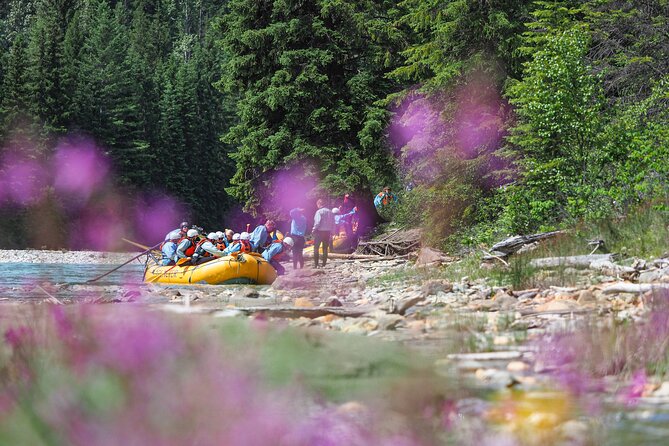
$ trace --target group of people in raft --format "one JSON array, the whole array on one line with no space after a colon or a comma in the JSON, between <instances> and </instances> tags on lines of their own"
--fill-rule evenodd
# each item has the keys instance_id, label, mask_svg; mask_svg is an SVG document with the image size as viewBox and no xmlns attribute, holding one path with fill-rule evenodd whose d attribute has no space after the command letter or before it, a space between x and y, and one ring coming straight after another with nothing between
<instances>
[{"instance_id":1,"label":"group of people in raft","mask_svg":"<svg viewBox=\"0 0 669 446\"><path fill-rule=\"evenodd\" d=\"M291 220L290 231L285 237L281 237L273 220L269 219L263 224L259 225L251 232L238 233L230 229L223 231L211 232L204 238L200 228L190 226L188 222L182 222L181 226L167 234L161 248L162 254L161 264L165 266L172 265L196 265L224 256L235 256L241 253L258 253L276 269L278 275L285 274L285 269L280 262L292 250L293 269L303 268L304 264L303 252L306 242L307 219L303 208L294 208L289 213ZM327 264L328 250L332 248L332 236L339 233L343 229L349 241L353 236L353 221L358 209L354 205L351 198L347 193L339 206L331 209L326 206L326 201L320 198L317 202L318 209L314 215L312 233L314 240L314 268L322 268ZM375 197L374 204L378 208L397 200L388 187Z\"/></svg>"}]
</instances>

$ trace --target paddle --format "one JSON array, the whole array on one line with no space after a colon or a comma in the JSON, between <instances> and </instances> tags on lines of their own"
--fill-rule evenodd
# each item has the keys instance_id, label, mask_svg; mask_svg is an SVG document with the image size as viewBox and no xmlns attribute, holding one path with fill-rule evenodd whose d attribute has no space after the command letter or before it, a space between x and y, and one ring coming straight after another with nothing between
<instances>
[{"instance_id":1,"label":"paddle","mask_svg":"<svg viewBox=\"0 0 669 446\"><path fill-rule=\"evenodd\" d=\"M87 283L93 282L98 280L108 275L126 265L135 260L143 255L145 255L162 244L162 242L161 242L152 247L149 248L120 265L113 269L101 275L87 281Z\"/></svg>"},{"instance_id":2,"label":"paddle","mask_svg":"<svg viewBox=\"0 0 669 446\"><path fill-rule=\"evenodd\" d=\"M123 241L128 243L134 246L144 250L148 250L150 249L149 247L125 238L122 238Z\"/></svg>"}]
</instances>

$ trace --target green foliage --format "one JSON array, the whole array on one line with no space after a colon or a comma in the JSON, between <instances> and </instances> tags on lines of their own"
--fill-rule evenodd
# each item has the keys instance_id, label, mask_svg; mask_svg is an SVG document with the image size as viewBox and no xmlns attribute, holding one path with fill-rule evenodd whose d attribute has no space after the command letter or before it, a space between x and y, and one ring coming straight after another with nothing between
<instances>
[{"instance_id":1,"label":"green foliage","mask_svg":"<svg viewBox=\"0 0 669 446\"><path fill-rule=\"evenodd\" d=\"M403 52L405 63L391 74L400 79L422 83L423 91L440 93L450 88L459 81L461 76L475 70L483 70L492 74L502 80L508 75L513 77L519 74L521 58L518 52L525 20L532 7L531 3L502 0L483 2L475 2L464 0L404 0L400 5L403 15L399 24L410 28L414 35L411 44Z\"/></svg>"},{"instance_id":2,"label":"green foliage","mask_svg":"<svg viewBox=\"0 0 669 446\"><path fill-rule=\"evenodd\" d=\"M380 187L392 177L394 164L382 143L387 114L378 103L394 86L384 78L389 63L387 59L394 36L383 15L392 2L374 1L355 2L351 1L263 2L244 0L232 2L221 24L223 45L227 53L220 88L230 92L238 92L237 114L239 121L226 135L225 140L237 147L231 155L237 166L228 191L250 210L259 210L260 201L259 190L267 188L272 192L271 175L276 171L294 164L306 165L306 176L317 177L330 193L338 194L354 190L367 191Z\"/></svg>"},{"instance_id":3,"label":"green foliage","mask_svg":"<svg viewBox=\"0 0 669 446\"><path fill-rule=\"evenodd\" d=\"M587 28L575 28L544 37L542 49L536 52L532 60L526 63L523 79L510 85L508 92L511 103L516 106L518 121L508 140L522 170L520 182L507 189L509 206L505 217L512 231L529 232L571 218L577 218L593 212L588 206L597 195L598 174L601 163L602 147L601 138L603 99L597 79L586 64L584 58L588 48Z\"/></svg>"},{"instance_id":4,"label":"green foliage","mask_svg":"<svg viewBox=\"0 0 669 446\"><path fill-rule=\"evenodd\" d=\"M222 51L216 44L210 21L221 12L224 1L203 2L199 0L137 0L121 2L106 0L14 0L0 9L0 97L0 142L24 134L37 135L37 144L48 152L62 134L73 133L90 136L103 146L114 161L118 181L129 190L164 190L179 198L193 210L191 217L203 225L219 224L232 202L224 192L232 167L226 156L229 148L218 139L233 122L233 96L222 94L212 86L220 77Z\"/></svg>"}]
</instances>

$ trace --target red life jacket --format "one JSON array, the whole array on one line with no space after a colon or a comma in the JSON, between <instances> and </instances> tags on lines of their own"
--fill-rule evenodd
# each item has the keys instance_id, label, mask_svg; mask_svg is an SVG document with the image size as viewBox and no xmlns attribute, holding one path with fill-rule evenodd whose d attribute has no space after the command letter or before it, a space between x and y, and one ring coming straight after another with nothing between
<instances>
[{"instance_id":1,"label":"red life jacket","mask_svg":"<svg viewBox=\"0 0 669 446\"><path fill-rule=\"evenodd\" d=\"M190 246L184 251L184 255L187 257L191 257L195 252L196 248L196 246L191 240L186 237L182 237L177 243L178 247L184 240L188 240L190 242Z\"/></svg>"},{"instance_id":2,"label":"red life jacket","mask_svg":"<svg viewBox=\"0 0 669 446\"><path fill-rule=\"evenodd\" d=\"M249 240L240 240L239 243L240 241L241 248L239 252L245 253L249 253L252 252L252 248L251 244Z\"/></svg>"},{"instance_id":3,"label":"red life jacket","mask_svg":"<svg viewBox=\"0 0 669 446\"><path fill-rule=\"evenodd\" d=\"M225 250L227 247L224 242L220 242L216 244L216 248L221 251Z\"/></svg>"},{"instance_id":4,"label":"red life jacket","mask_svg":"<svg viewBox=\"0 0 669 446\"><path fill-rule=\"evenodd\" d=\"M196 246L195 245L194 253L196 253L202 257L208 257L212 254L208 252L204 250L204 249L200 247L209 240L207 239L202 239L202 240L198 242Z\"/></svg>"}]
</instances>

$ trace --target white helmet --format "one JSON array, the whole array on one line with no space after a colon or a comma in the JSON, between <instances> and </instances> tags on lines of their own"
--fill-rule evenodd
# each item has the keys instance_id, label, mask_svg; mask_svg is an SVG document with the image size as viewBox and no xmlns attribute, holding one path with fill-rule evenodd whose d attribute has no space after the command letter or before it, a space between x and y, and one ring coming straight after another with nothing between
<instances>
[{"instance_id":1,"label":"white helmet","mask_svg":"<svg viewBox=\"0 0 669 446\"><path fill-rule=\"evenodd\" d=\"M233 241L237 241L240 240L240 235L239 233L235 233L232 238Z\"/></svg>"},{"instance_id":2,"label":"white helmet","mask_svg":"<svg viewBox=\"0 0 669 446\"><path fill-rule=\"evenodd\" d=\"M224 238L224 233L221 231L217 231L216 234L217 239L221 239Z\"/></svg>"},{"instance_id":3,"label":"white helmet","mask_svg":"<svg viewBox=\"0 0 669 446\"><path fill-rule=\"evenodd\" d=\"M212 232L207 235L207 239L212 240L217 240L217 234L214 232Z\"/></svg>"},{"instance_id":4,"label":"white helmet","mask_svg":"<svg viewBox=\"0 0 669 446\"><path fill-rule=\"evenodd\" d=\"M333 214L338 214L340 213L340 209L338 208L333 208L332 211Z\"/></svg>"},{"instance_id":5,"label":"white helmet","mask_svg":"<svg viewBox=\"0 0 669 446\"><path fill-rule=\"evenodd\" d=\"M249 240L250 236L251 235L247 232L245 231L240 234L240 240Z\"/></svg>"},{"instance_id":6,"label":"white helmet","mask_svg":"<svg viewBox=\"0 0 669 446\"><path fill-rule=\"evenodd\" d=\"M187 237L195 237L199 235L198 231L195 229L189 229L187 233Z\"/></svg>"},{"instance_id":7,"label":"white helmet","mask_svg":"<svg viewBox=\"0 0 669 446\"><path fill-rule=\"evenodd\" d=\"M177 240L181 239L181 234L180 230L174 230L176 231L172 231L168 236L168 239L172 241L173 240Z\"/></svg>"},{"instance_id":8,"label":"white helmet","mask_svg":"<svg viewBox=\"0 0 669 446\"><path fill-rule=\"evenodd\" d=\"M295 246L294 245L294 240L290 237L286 237L283 239L283 243L289 245L291 247Z\"/></svg>"}]
</instances>

